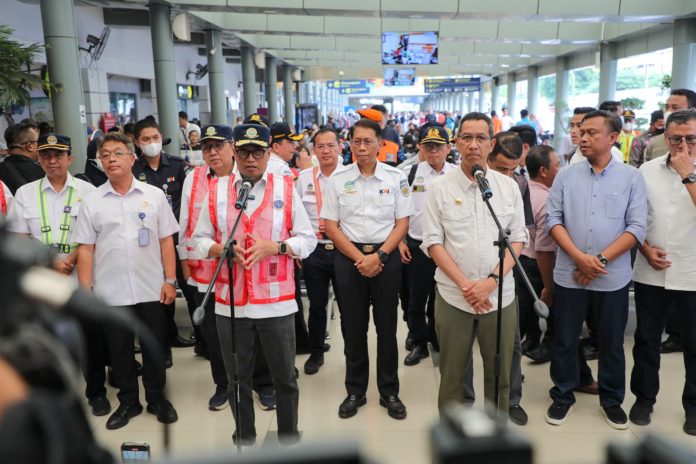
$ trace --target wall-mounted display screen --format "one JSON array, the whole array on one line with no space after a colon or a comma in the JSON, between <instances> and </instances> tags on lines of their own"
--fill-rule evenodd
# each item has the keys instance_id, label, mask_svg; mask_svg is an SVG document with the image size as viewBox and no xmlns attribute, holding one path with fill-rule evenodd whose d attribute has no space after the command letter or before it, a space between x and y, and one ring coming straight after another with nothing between
<instances>
[{"instance_id":1,"label":"wall-mounted display screen","mask_svg":"<svg viewBox=\"0 0 696 464\"><path fill-rule=\"evenodd\" d=\"M415 68L386 68L384 71L384 86L411 86L415 85L416 72Z\"/></svg>"},{"instance_id":2,"label":"wall-mounted display screen","mask_svg":"<svg viewBox=\"0 0 696 464\"><path fill-rule=\"evenodd\" d=\"M382 64L410 64L417 65L438 64L438 32L410 32L406 33L390 32L382 33Z\"/></svg>"}]
</instances>

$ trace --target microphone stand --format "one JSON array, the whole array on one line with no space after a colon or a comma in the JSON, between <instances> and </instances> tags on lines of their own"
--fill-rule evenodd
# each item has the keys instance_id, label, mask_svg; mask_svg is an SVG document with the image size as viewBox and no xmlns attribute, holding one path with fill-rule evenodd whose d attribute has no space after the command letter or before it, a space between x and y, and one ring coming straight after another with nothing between
<instances>
[{"instance_id":1,"label":"microphone stand","mask_svg":"<svg viewBox=\"0 0 696 464\"><path fill-rule=\"evenodd\" d=\"M241 399L240 394L240 384L238 362L237 344L235 330L234 289L233 271L234 261L236 254L233 246L238 242L233 238L239 225L248 201L255 199L252 194L240 196L242 204L232 229L230 231L223 250L219 258L216 269L210 282L201 305L196 309L197 317L194 312L194 322L200 326L205 314L199 311L205 308L222 267L223 262L227 261L229 287L231 340L233 365L232 380L234 395L233 409L236 422L237 433L241 436L241 419L239 415ZM241 442L241 437L237 435L236 444L236 449L238 454L242 453Z\"/></svg>"},{"instance_id":2,"label":"microphone stand","mask_svg":"<svg viewBox=\"0 0 696 464\"><path fill-rule=\"evenodd\" d=\"M492 192L482 192L482 197L499 231L498 239L494 242L494 246L498 247L499 267L499 277L497 311L496 331L495 374L495 388L494 392L496 409L499 409L500 399L501 348L502 304L504 274L503 273L506 248L509 251L526 286L534 301L534 309L538 316L547 319L549 311L547 306L544 302L540 300L529 279L520 261L509 240L510 230L502 226L490 202L490 197L492 197Z\"/></svg>"}]
</instances>

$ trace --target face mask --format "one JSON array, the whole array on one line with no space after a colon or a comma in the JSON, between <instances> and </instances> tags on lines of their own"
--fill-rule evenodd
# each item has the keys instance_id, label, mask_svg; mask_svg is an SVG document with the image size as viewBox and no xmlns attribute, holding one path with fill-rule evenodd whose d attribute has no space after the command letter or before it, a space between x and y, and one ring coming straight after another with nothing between
<instances>
[{"instance_id":1,"label":"face mask","mask_svg":"<svg viewBox=\"0 0 696 464\"><path fill-rule=\"evenodd\" d=\"M162 145L161 141L156 143L151 143L140 147L143 154L148 157L154 157L161 153L162 149Z\"/></svg>"},{"instance_id":2,"label":"face mask","mask_svg":"<svg viewBox=\"0 0 696 464\"><path fill-rule=\"evenodd\" d=\"M655 131L655 135L662 135L664 132L664 128L659 128L661 129L656 129Z\"/></svg>"},{"instance_id":3,"label":"face mask","mask_svg":"<svg viewBox=\"0 0 696 464\"><path fill-rule=\"evenodd\" d=\"M95 165L100 171L104 172L104 168L102 162L102 160L98 158L96 158L95 161Z\"/></svg>"},{"instance_id":4,"label":"face mask","mask_svg":"<svg viewBox=\"0 0 696 464\"><path fill-rule=\"evenodd\" d=\"M631 132L634 128L634 123L630 123L626 122L623 126L624 130Z\"/></svg>"}]
</instances>

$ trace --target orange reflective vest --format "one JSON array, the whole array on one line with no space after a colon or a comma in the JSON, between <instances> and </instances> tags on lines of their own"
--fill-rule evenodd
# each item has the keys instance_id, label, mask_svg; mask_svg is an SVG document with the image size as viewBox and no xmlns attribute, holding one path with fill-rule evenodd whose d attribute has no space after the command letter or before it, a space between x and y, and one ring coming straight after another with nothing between
<instances>
[{"instance_id":1,"label":"orange reflective vest","mask_svg":"<svg viewBox=\"0 0 696 464\"><path fill-rule=\"evenodd\" d=\"M0 183L0 209L3 217L7 215L7 199L4 190L4 184L1 180Z\"/></svg>"},{"instance_id":2,"label":"orange reflective vest","mask_svg":"<svg viewBox=\"0 0 696 464\"><path fill-rule=\"evenodd\" d=\"M236 262L233 270L234 306L243 306L247 304L268 304L295 299L294 264L293 259L286 255L277 255L265 258L248 269L243 269ZM264 197L261 203L251 216L243 212L240 224L233 238L247 250L254 244L249 237L253 232L265 240L283 241L290 237L292 225L293 179L289 176L277 176L268 172ZM226 182L218 182L217 188L209 190L209 205L212 223L216 232L215 241L221 243L227 238L222 236L218 222L217 199L220 194L225 195L227 199L226 230L231 231L238 213L234 206L237 196L234 176L229 176ZM215 283L215 302L230 305L229 272L225 263Z\"/></svg>"},{"instance_id":3,"label":"orange reflective vest","mask_svg":"<svg viewBox=\"0 0 696 464\"><path fill-rule=\"evenodd\" d=\"M202 207L203 201L209 190L216 188L218 178L209 176L209 168L206 164L195 168L188 208L188 217L185 238L186 242L188 243L194 231L199 218ZM211 282L217 263L217 259L205 259L201 260L193 259L188 259L188 263L190 270L192 279L197 283L205 285ZM188 251L192 252L192 247L187 246Z\"/></svg>"}]
</instances>

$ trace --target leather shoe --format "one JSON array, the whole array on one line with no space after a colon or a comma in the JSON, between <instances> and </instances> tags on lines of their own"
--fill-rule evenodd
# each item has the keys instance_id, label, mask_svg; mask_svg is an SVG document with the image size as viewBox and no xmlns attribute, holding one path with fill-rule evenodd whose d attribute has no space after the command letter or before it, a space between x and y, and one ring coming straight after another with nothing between
<instances>
[{"instance_id":1,"label":"leather shoe","mask_svg":"<svg viewBox=\"0 0 696 464\"><path fill-rule=\"evenodd\" d=\"M155 414L159 422L164 423L175 423L178 419L178 415L172 404L168 400L163 400L159 402L154 404L147 404L147 412L151 414Z\"/></svg>"},{"instance_id":2,"label":"leather shoe","mask_svg":"<svg viewBox=\"0 0 696 464\"><path fill-rule=\"evenodd\" d=\"M584 356L587 361L592 360L596 360L599 358L599 354L598 349L590 345L586 346L584 346L583 349Z\"/></svg>"},{"instance_id":3,"label":"leather shoe","mask_svg":"<svg viewBox=\"0 0 696 464\"><path fill-rule=\"evenodd\" d=\"M429 354L428 348L420 345L416 345L410 353L406 357L404 360L404 364L407 366L411 366L419 364L421 360L427 358Z\"/></svg>"},{"instance_id":4,"label":"leather shoe","mask_svg":"<svg viewBox=\"0 0 696 464\"><path fill-rule=\"evenodd\" d=\"M312 353L304 365L304 372L308 375L312 375L316 374L324 363L324 355L320 354Z\"/></svg>"},{"instance_id":5,"label":"leather shoe","mask_svg":"<svg viewBox=\"0 0 696 464\"><path fill-rule=\"evenodd\" d=\"M395 419L404 419L407 414L406 407L398 397L397 395L391 395L387 398L380 396L379 404L387 409L389 416Z\"/></svg>"},{"instance_id":6,"label":"leather shoe","mask_svg":"<svg viewBox=\"0 0 696 464\"><path fill-rule=\"evenodd\" d=\"M527 414L523 408L519 405L510 406L509 411L509 417L512 422L518 425L523 426L527 424L528 418Z\"/></svg>"},{"instance_id":7,"label":"leather shoe","mask_svg":"<svg viewBox=\"0 0 696 464\"><path fill-rule=\"evenodd\" d=\"M405 343L405 349L408 351L412 351L414 347L414 342L412 337L411 336L410 331L409 334L407 336Z\"/></svg>"},{"instance_id":8,"label":"leather shoe","mask_svg":"<svg viewBox=\"0 0 696 464\"><path fill-rule=\"evenodd\" d=\"M683 429L686 434L692 435L696 435L696 415L687 415L686 418L685 422L683 426Z\"/></svg>"},{"instance_id":9,"label":"leather shoe","mask_svg":"<svg viewBox=\"0 0 696 464\"><path fill-rule=\"evenodd\" d=\"M106 425L106 429L113 430L121 428L128 424L130 419L142 413L143 408L141 404L129 405L125 405L121 404L113 414L108 419Z\"/></svg>"},{"instance_id":10,"label":"leather shoe","mask_svg":"<svg viewBox=\"0 0 696 464\"><path fill-rule=\"evenodd\" d=\"M195 339L186 339L181 336L182 335L177 335L175 339L172 341L171 345L172 347L181 348L191 347L195 345L196 343Z\"/></svg>"},{"instance_id":11,"label":"leather shoe","mask_svg":"<svg viewBox=\"0 0 696 464\"><path fill-rule=\"evenodd\" d=\"M551 351L549 347L545 345L541 345L536 348L527 351L523 354L531 359L534 363L541 364L546 363L551 361Z\"/></svg>"},{"instance_id":12,"label":"leather shoe","mask_svg":"<svg viewBox=\"0 0 696 464\"><path fill-rule=\"evenodd\" d=\"M358 408L366 404L366 399L365 395L350 395L340 404L338 414L340 418L348 418L352 417L357 414Z\"/></svg>"},{"instance_id":13,"label":"leather shoe","mask_svg":"<svg viewBox=\"0 0 696 464\"><path fill-rule=\"evenodd\" d=\"M573 391L593 395L597 395L599 394L598 389L598 384L595 380L592 383L574 388Z\"/></svg>"},{"instance_id":14,"label":"leather shoe","mask_svg":"<svg viewBox=\"0 0 696 464\"><path fill-rule=\"evenodd\" d=\"M676 352L682 352L683 350L682 344L680 340L673 336L669 336L665 341L660 344L660 353L665 354Z\"/></svg>"},{"instance_id":15,"label":"leather shoe","mask_svg":"<svg viewBox=\"0 0 696 464\"><path fill-rule=\"evenodd\" d=\"M111 412L111 406L109 400L104 396L98 396L88 401L92 409L92 414L97 417L106 415Z\"/></svg>"}]
</instances>

